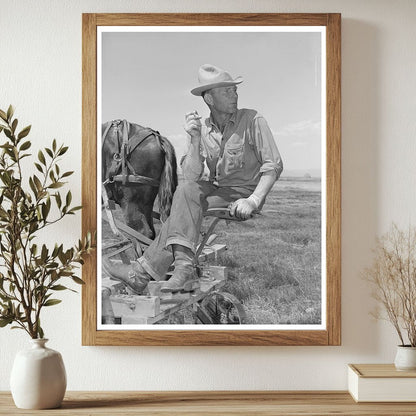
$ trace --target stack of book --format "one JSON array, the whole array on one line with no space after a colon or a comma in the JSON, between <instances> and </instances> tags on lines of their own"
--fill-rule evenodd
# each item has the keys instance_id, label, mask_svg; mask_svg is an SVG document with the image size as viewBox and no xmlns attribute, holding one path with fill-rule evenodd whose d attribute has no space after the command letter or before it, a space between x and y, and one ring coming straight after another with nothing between
<instances>
[{"instance_id":1,"label":"stack of book","mask_svg":"<svg viewBox=\"0 0 416 416\"><path fill-rule=\"evenodd\" d=\"M393 364L350 364L348 367L348 388L350 393L356 402L416 402L416 371L398 371Z\"/></svg>"}]
</instances>

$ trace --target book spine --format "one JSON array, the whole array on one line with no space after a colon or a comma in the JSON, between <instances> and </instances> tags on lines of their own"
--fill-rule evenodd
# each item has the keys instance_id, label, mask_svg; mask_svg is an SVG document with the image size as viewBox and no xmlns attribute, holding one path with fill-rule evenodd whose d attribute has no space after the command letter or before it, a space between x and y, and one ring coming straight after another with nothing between
<instances>
[{"instance_id":1,"label":"book spine","mask_svg":"<svg viewBox=\"0 0 416 416\"><path fill-rule=\"evenodd\" d=\"M359 378L355 371L349 366L348 369L348 386L349 392L355 401L357 402L359 401L358 388Z\"/></svg>"}]
</instances>

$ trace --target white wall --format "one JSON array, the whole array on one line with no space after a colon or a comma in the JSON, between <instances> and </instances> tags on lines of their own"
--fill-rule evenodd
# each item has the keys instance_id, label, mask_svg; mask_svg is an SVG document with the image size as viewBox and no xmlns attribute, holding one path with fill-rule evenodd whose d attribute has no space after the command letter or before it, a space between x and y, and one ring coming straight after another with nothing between
<instances>
[{"instance_id":1,"label":"white wall","mask_svg":"<svg viewBox=\"0 0 416 416\"><path fill-rule=\"evenodd\" d=\"M48 145L54 137L70 145L70 153L64 164L77 171L70 184L75 195L80 199L81 167L81 12L342 12L342 333L342 347L126 347L81 347L81 301L79 295L67 293L62 304L48 310L43 321L52 347L60 351L65 359L69 390L98 390L311 389L346 389L346 364L350 362L392 362L397 340L390 325L372 320L369 314L373 304L368 287L359 277L360 270L369 263L375 235L385 231L393 220L403 226L416 219L415 164L416 64L415 38L416 2L401 0L228 0L153 0L65 0L0 0L0 109L13 102L23 124L33 124L31 136L35 148ZM3 328L0 332L0 390L6 390L15 351L26 347L27 335ZM70 245L80 234L79 215L48 236L52 240L61 240Z\"/></svg>"}]
</instances>

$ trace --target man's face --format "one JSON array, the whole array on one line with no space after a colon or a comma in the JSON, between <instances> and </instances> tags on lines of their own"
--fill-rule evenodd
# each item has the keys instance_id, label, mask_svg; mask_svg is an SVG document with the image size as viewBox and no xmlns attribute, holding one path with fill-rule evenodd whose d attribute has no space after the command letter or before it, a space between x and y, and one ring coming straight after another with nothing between
<instances>
[{"instance_id":1,"label":"man's face","mask_svg":"<svg viewBox=\"0 0 416 416\"><path fill-rule=\"evenodd\" d=\"M207 92L212 96L212 105L217 111L222 112L228 114L233 114L237 109L238 99L237 88L234 84L233 86L223 87L214 88Z\"/></svg>"}]
</instances>

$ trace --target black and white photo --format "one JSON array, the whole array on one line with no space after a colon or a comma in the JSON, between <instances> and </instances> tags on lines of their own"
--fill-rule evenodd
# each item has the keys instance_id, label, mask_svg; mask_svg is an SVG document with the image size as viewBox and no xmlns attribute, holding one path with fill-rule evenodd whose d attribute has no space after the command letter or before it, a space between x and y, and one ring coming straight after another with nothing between
<instances>
[{"instance_id":1,"label":"black and white photo","mask_svg":"<svg viewBox=\"0 0 416 416\"><path fill-rule=\"evenodd\" d=\"M325 259L325 235L321 232L325 203L322 195L324 136L322 127L325 123L324 35L322 28L252 28L245 30L158 28L154 30L114 28L100 32L101 126L101 166L105 207L102 211L101 244L101 325L128 328L174 325L229 325L321 328L324 312L322 263ZM202 237L214 219L217 224L197 254ZM153 209L160 211L162 223L151 216Z\"/></svg>"}]
</instances>

